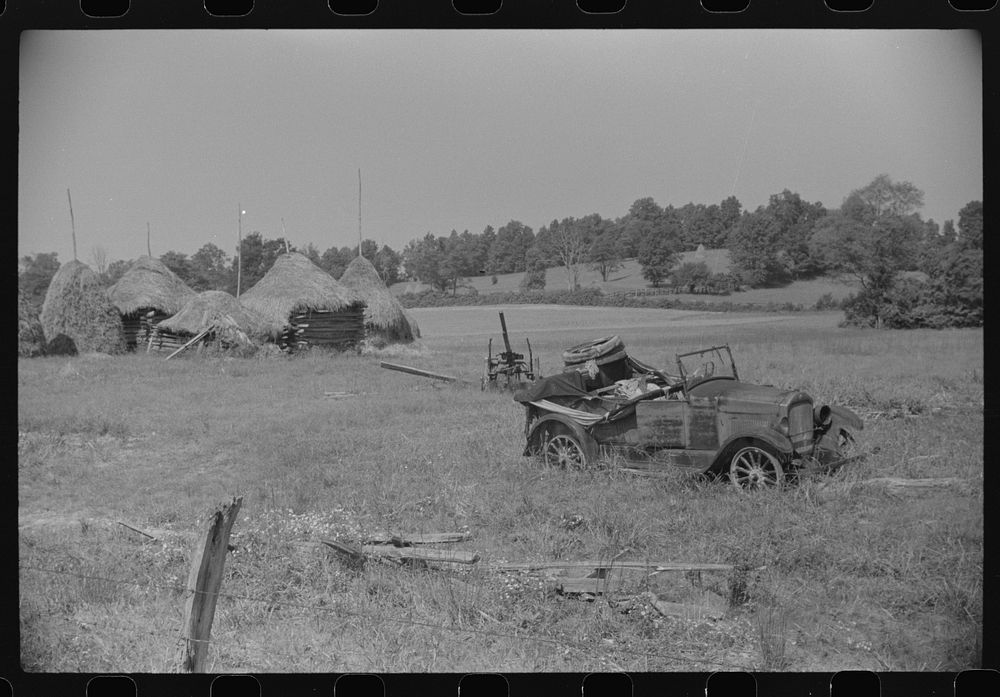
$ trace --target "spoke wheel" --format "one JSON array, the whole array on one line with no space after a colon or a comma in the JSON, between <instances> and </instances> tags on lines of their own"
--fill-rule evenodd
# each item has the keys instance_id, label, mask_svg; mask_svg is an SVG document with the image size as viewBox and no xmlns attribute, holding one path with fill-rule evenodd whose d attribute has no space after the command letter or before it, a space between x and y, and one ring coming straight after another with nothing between
<instances>
[{"instance_id":1,"label":"spoke wheel","mask_svg":"<svg viewBox=\"0 0 1000 697\"><path fill-rule=\"evenodd\" d=\"M778 459L772 452L759 446L748 446L742 448L735 453L730 463L729 470L730 481L740 490L756 490L773 488L779 486L784 478L784 472Z\"/></svg>"},{"instance_id":2,"label":"spoke wheel","mask_svg":"<svg viewBox=\"0 0 1000 697\"><path fill-rule=\"evenodd\" d=\"M544 443L543 453L545 464L550 467L582 469L587 466L587 456L581 444L574 436L563 433L557 433L550 436Z\"/></svg>"}]
</instances>

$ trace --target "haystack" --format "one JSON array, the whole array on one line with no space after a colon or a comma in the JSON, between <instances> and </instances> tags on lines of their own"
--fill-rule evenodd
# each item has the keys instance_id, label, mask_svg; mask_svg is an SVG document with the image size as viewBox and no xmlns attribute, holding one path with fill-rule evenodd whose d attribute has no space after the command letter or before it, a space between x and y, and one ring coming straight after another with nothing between
<instances>
[{"instance_id":1,"label":"haystack","mask_svg":"<svg viewBox=\"0 0 1000 697\"><path fill-rule=\"evenodd\" d=\"M44 335L39 320L37 311L19 287L18 292L18 355L24 357L37 355L43 352L45 342Z\"/></svg>"},{"instance_id":2,"label":"haystack","mask_svg":"<svg viewBox=\"0 0 1000 697\"><path fill-rule=\"evenodd\" d=\"M253 287L240 297L240 302L263 319L265 331L283 348L294 349L322 345L344 349L355 347L364 337L364 302L357 292L342 285L303 255L292 252L279 256L269 271Z\"/></svg>"},{"instance_id":3,"label":"haystack","mask_svg":"<svg viewBox=\"0 0 1000 697\"><path fill-rule=\"evenodd\" d=\"M419 327L415 319L412 314L408 312L404 308L403 314L409 326L410 332L413 338L417 339L421 338Z\"/></svg>"},{"instance_id":4,"label":"haystack","mask_svg":"<svg viewBox=\"0 0 1000 697\"><path fill-rule=\"evenodd\" d=\"M364 316L366 334L369 339L377 339L386 342L409 342L415 338L401 304L388 290L372 263L363 256L358 256L349 263L340 279L340 283L356 291L364 298L366 305Z\"/></svg>"},{"instance_id":5,"label":"haystack","mask_svg":"<svg viewBox=\"0 0 1000 697\"><path fill-rule=\"evenodd\" d=\"M61 265L51 281L41 310L40 321L48 345L69 341L76 352L95 352L114 353L124 349L121 318L102 287L98 277L86 264L75 260Z\"/></svg>"},{"instance_id":6,"label":"haystack","mask_svg":"<svg viewBox=\"0 0 1000 697\"><path fill-rule=\"evenodd\" d=\"M216 341L223 347L252 345L253 339L263 336L264 322L257 314L243 305L233 296L226 292L211 290L200 293L186 303L182 309L171 317L160 322L154 330L151 347L156 349L175 350L203 332L207 332L202 340L206 343Z\"/></svg>"},{"instance_id":7,"label":"haystack","mask_svg":"<svg viewBox=\"0 0 1000 697\"><path fill-rule=\"evenodd\" d=\"M155 325L178 312L196 293L159 260L148 256L143 256L136 260L121 278L109 291L109 297L122 316L123 332L127 347L134 347L139 341L147 338Z\"/></svg>"}]
</instances>

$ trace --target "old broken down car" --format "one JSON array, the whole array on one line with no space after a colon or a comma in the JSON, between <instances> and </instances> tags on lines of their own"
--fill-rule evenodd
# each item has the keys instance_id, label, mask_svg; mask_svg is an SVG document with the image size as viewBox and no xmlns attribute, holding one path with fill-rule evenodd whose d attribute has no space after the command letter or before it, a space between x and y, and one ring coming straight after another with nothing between
<instances>
[{"instance_id":1,"label":"old broken down car","mask_svg":"<svg viewBox=\"0 0 1000 697\"><path fill-rule=\"evenodd\" d=\"M676 355L676 374L663 371L629 357L619 337L607 337L569 349L564 355L567 371L535 382L513 396L526 409L526 455L539 455L548 466L586 468L616 453L645 469L679 467L705 474L726 477L741 490L779 486L788 477L807 471L830 471L854 459L855 433L863 428L863 421L847 407L818 404L805 392L741 381L728 344Z\"/></svg>"}]
</instances>

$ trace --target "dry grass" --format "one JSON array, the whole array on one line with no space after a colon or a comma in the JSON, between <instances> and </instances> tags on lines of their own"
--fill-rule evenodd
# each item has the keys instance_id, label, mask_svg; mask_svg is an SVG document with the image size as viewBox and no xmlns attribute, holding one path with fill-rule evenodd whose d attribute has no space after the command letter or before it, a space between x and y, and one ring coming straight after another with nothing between
<instances>
[{"instance_id":1,"label":"dry grass","mask_svg":"<svg viewBox=\"0 0 1000 697\"><path fill-rule=\"evenodd\" d=\"M798 387L876 412L900 405L917 416L869 419L862 442L881 450L839 474L759 496L744 496L725 483L675 476L660 480L635 478L616 470L577 472L550 471L521 456L523 415L509 397L378 369L377 357L324 354L267 360L189 359L166 362L141 354L106 360L51 358L21 360L18 367L18 473L22 659L29 670L160 671L174 667L184 599L173 587L186 577L191 534L210 507L236 493L245 495L213 631L212 671L654 671L734 669L839 670L960 670L977 665L982 623L982 331L879 333L836 329L829 317L807 315L788 321L735 325L684 323L619 332L636 358L663 364L666 352L729 339L747 379ZM692 581L672 573L637 580L614 600L578 601L548 592L535 576L491 570L498 561L607 558L624 552L622 559L732 563L734 575L702 573L701 586L731 600L725 616L715 621L660 616L644 598L646 592L681 595ZM309 542L323 536L357 542L368 533L463 530L474 534L457 548L479 551L483 559L471 570L435 571L370 564L358 571ZM478 376L487 336L460 336L466 316L445 309L416 311L427 332L404 362L456 375ZM616 310L589 316L588 329L559 328L555 313L528 334L551 371L561 349L631 320ZM970 486L901 497L857 483L873 476L946 476L966 479ZM518 345L529 322L511 313L506 316ZM119 519L155 534L155 543L113 524ZM326 391L354 392L356 398L323 399ZM92 577L67 576L23 568L35 567ZM934 405L965 408L933 412Z\"/></svg>"}]
</instances>

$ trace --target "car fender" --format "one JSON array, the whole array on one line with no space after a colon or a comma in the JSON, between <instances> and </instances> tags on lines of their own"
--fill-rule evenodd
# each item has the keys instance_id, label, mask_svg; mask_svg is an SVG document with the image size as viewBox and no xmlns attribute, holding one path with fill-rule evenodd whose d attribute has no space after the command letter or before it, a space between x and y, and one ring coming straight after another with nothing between
<instances>
[{"instance_id":1,"label":"car fender","mask_svg":"<svg viewBox=\"0 0 1000 697\"><path fill-rule=\"evenodd\" d=\"M537 419L532 425L528 435L524 455L532 455L540 445L541 434L555 422L569 429L577 438L583 446L589 459L596 460L598 453L598 444L591 434L580 424L566 416L550 413Z\"/></svg>"},{"instance_id":2,"label":"car fender","mask_svg":"<svg viewBox=\"0 0 1000 697\"><path fill-rule=\"evenodd\" d=\"M743 431L724 442L719 450L711 469L718 467L731 452L733 445L737 442L743 440L759 441L767 444L783 455L792 455L793 447L788 437L772 429L760 428Z\"/></svg>"},{"instance_id":3,"label":"car fender","mask_svg":"<svg viewBox=\"0 0 1000 697\"><path fill-rule=\"evenodd\" d=\"M833 421L833 425L850 430L850 429L863 430L863 420L853 411L847 407L836 405L829 405Z\"/></svg>"}]
</instances>

